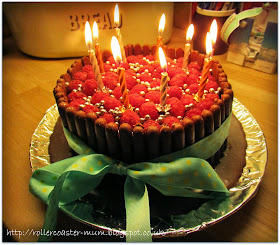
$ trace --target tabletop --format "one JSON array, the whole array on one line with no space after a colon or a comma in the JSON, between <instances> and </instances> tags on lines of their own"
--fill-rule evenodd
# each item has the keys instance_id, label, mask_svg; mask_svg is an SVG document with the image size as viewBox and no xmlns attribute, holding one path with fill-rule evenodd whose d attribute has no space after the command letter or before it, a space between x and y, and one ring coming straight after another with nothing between
<instances>
[{"instance_id":1,"label":"tabletop","mask_svg":"<svg viewBox=\"0 0 280 245\"><path fill-rule=\"evenodd\" d=\"M24 54L17 49L12 39L4 42L4 51L2 67L3 77L2 89L3 101L3 166L2 170L3 182L3 221L8 230L4 230L7 236L12 236L17 241L33 242L38 240L37 232L43 227L46 206L29 192L28 185L32 173L29 158L29 151L31 136L47 109L55 103L52 92L57 80L68 69L75 59L45 59L35 58ZM268 159L265 174L255 196L237 212L224 220L204 230L190 234L182 238L171 238L164 241L178 241L187 242L192 241L273 242L277 242L277 215L277 165L278 161L277 146L277 101L278 97L277 88L277 74L268 74L249 68L239 66L226 61L226 54L214 56L222 65L234 90L235 96L251 113L259 124L265 136L268 150ZM74 220L61 212L59 212L57 230L94 230L93 228ZM125 241L117 237L79 236L77 237L55 237L53 241ZM167 45L174 47L184 47L185 39L185 30L174 28L171 39Z\"/></svg>"}]
</instances>

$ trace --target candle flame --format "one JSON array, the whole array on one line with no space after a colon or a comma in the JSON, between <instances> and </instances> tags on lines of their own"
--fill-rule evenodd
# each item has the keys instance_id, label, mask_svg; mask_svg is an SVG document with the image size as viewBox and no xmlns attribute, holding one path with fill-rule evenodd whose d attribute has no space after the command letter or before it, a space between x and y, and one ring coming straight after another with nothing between
<instances>
[{"instance_id":1,"label":"candle flame","mask_svg":"<svg viewBox=\"0 0 280 245\"><path fill-rule=\"evenodd\" d=\"M161 35L165 28L165 14L162 14L161 19L160 17L159 28L158 29L159 35Z\"/></svg>"},{"instance_id":2,"label":"candle flame","mask_svg":"<svg viewBox=\"0 0 280 245\"><path fill-rule=\"evenodd\" d=\"M218 29L217 25L217 21L214 19L212 22L210 29L210 34L213 47L214 46L216 42L217 38L217 29Z\"/></svg>"},{"instance_id":3,"label":"candle flame","mask_svg":"<svg viewBox=\"0 0 280 245\"><path fill-rule=\"evenodd\" d=\"M114 35L111 40L111 48L113 55L114 58L117 63L120 63L122 59L121 51L119 43L116 37Z\"/></svg>"},{"instance_id":4,"label":"candle flame","mask_svg":"<svg viewBox=\"0 0 280 245\"><path fill-rule=\"evenodd\" d=\"M98 38L98 26L96 22L96 20L93 24L93 30L92 28L93 32L93 37L96 42Z\"/></svg>"},{"instance_id":5,"label":"candle flame","mask_svg":"<svg viewBox=\"0 0 280 245\"><path fill-rule=\"evenodd\" d=\"M207 56L210 56L212 52L212 43L211 36L209 32L207 32L206 41L206 52Z\"/></svg>"},{"instance_id":6,"label":"candle flame","mask_svg":"<svg viewBox=\"0 0 280 245\"><path fill-rule=\"evenodd\" d=\"M116 4L114 12L114 22L116 27L120 26L119 25L119 9L118 4Z\"/></svg>"},{"instance_id":7,"label":"candle flame","mask_svg":"<svg viewBox=\"0 0 280 245\"><path fill-rule=\"evenodd\" d=\"M192 23L188 28L186 36L186 41L189 42L191 41L194 33L194 26Z\"/></svg>"},{"instance_id":8,"label":"candle flame","mask_svg":"<svg viewBox=\"0 0 280 245\"><path fill-rule=\"evenodd\" d=\"M86 44L89 48L90 50L92 43L92 35L90 25L88 21L87 20L85 27L85 40Z\"/></svg>"},{"instance_id":9,"label":"candle flame","mask_svg":"<svg viewBox=\"0 0 280 245\"><path fill-rule=\"evenodd\" d=\"M161 67L165 72L167 68L167 64L166 60L165 55L161 47L159 47L159 59Z\"/></svg>"}]
</instances>

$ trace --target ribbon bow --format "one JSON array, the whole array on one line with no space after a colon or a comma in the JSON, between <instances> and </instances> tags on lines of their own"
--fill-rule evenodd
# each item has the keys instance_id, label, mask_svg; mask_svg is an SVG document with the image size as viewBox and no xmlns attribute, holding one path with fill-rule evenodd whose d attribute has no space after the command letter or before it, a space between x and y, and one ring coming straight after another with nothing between
<instances>
[{"instance_id":1,"label":"ribbon bow","mask_svg":"<svg viewBox=\"0 0 280 245\"><path fill-rule=\"evenodd\" d=\"M122 175L126 175L126 180L124 186L124 194L126 213L126 231L132 234L137 234L132 236L126 236L126 241L131 242L152 242L150 223L149 201L146 184L150 185L165 195L170 196L205 198L224 198L230 194L224 184L210 164L201 158L207 159L215 153L221 146L228 134L231 116L229 116L223 124L214 133L195 144L180 151L154 159L150 162L145 162L137 163L126 166L118 160L109 157L102 154L97 154L76 136L64 128L64 132L69 146L80 155L48 165L35 171L30 181L30 191L36 196L48 204L44 226L45 230L54 230L56 226L58 207L79 199L97 187L107 173L112 173ZM41 236L39 241L49 241L52 236Z\"/></svg>"}]
</instances>

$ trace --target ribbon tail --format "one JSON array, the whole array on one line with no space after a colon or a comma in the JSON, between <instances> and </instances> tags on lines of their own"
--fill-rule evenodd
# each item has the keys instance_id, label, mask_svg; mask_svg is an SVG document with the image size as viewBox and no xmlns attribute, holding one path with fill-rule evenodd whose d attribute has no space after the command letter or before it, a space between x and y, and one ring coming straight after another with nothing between
<instances>
[{"instance_id":1,"label":"ribbon tail","mask_svg":"<svg viewBox=\"0 0 280 245\"><path fill-rule=\"evenodd\" d=\"M60 193L65 179L66 179L68 172L64 172L58 179L56 183L52 192L51 191L49 202L46 213L43 228L42 227L43 234L39 237L38 242L50 242L52 239L52 231L54 231L56 227L57 221L57 217L59 206L59 199Z\"/></svg>"},{"instance_id":2,"label":"ribbon tail","mask_svg":"<svg viewBox=\"0 0 280 245\"><path fill-rule=\"evenodd\" d=\"M152 242L152 239L150 223L150 218L149 201L147 188L144 182L127 176L127 178L124 187L124 193L126 212L126 242Z\"/></svg>"}]
</instances>

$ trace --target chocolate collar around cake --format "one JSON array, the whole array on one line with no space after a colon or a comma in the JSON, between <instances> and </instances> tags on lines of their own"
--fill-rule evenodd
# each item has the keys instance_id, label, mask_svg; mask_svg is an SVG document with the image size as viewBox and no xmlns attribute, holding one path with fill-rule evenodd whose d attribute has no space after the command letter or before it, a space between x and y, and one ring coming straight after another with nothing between
<instances>
[{"instance_id":1,"label":"chocolate collar around cake","mask_svg":"<svg viewBox=\"0 0 280 245\"><path fill-rule=\"evenodd\" d=\"M166 48L169 78L170 77L167 103L171 109L164 111L158 110L160 77L162 71L158 63L154 59L154 47L135 45L127 45L126 50L128 63L121 64L126 69L125 73L131 109L124 109L116 73L117 69L114 59L108 51L103 52L105 73L102 78L106 91L97 91L97 86L88 57L77 60L57 82L54 92L61 118L64 126L84 140L97 152L109 155L128 163L150 159L179 150L196 142L214 132L228 116L231 111L233 96L233 92L225 74L219 63L215 60L202 101L196 101L195 95L198 89L199 78L203 64L204 56L195 51L190 54L188 72L181 70L183 53L182 49ZM209 161L213 164L218 161L227 144L225 144Z\"/></svg>"}]
</instances>

